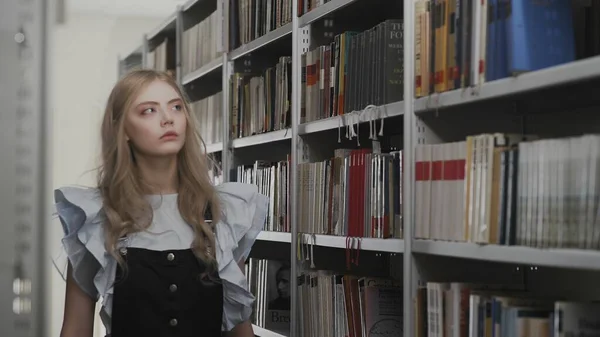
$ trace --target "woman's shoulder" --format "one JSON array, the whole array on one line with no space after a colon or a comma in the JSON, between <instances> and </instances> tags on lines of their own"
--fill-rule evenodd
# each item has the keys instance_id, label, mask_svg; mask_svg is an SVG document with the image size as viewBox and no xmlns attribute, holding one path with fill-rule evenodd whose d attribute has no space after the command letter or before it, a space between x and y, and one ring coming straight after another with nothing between
<instances>
[{"instance_id":1,"label":"woman's shoulder","mask_svg":"<svg viewBox=\"0 0 600 337\"><path fill-rule=\"evenodd\" d=\"M54 189L54 198L57 215L61 222L63 229L65 235L79 231L86 223L91 225L102 224L99 219L103 203L99 188L72 186L64 186Z\"/></svg>"},{"instance_id":2,"label":"woman's shoulder","mask_svg":"<svg viewBox=\"0 0 600 337\"><path fill-rule=\"evenodd\" d=\"M266 209L268 206L269 198L258 191L258 187L253 184L234 182L228 182L216 186L216 190L221 201L222 211L224 218L230 221L248 222L241 219L251 219L255 216L262 217L266 216ZM264 215L259 212L265 211Z\"/></svg>"},{"instance_id":3,"label":"woman's shoulder","mask_svg":"<svg viewBox=\"0 0 600 337\"><path fill-rule=\"evenodd\" d=\"M74 279L83 291L93 298L97 298L106 293L107 281L111 277L105 273L110 270L109 266L110 262L105 253L104 242L102 206L102 198L98 188L93 188L70 186L64 186L54 190L54 198L56 211L65 235L61 241L63 247L53 259L54 265L65 280L69 263L72 268L72 274Z\"/></svg>"},{"instance_id":4,"label":"woman's shoulder","mask_svg":"<svg viewBox=\"0 0 600 337\"><path fill-rule=\"evenodd\" d=\"M230 182L215 186L221 202L222 211L221 213L222 217L220 222L216 228L216 239L222 250L226 251L228 250L233 252L233 258L237 262L246 257L261 230L262 231L267 218L269 203L269 198L259 192L257 185L235 182Z\"/></svg>"},{"instance_id":5,"label":"woman's shoulder","mask_svg":"<svg viewBox=\"0 0 600 337\"><path fill-rule=\"evenodd\" d=\"M222 216L215 229L217 246L216 255L219 268L219 276L223 280L224 294L223 329L229 331L238 324L249 319L252 312L254 297L248 288L248 283L238 264L247 258L256 239L263 228L267 218L269 198L260 193L256 185L232 182L215 186L220 198L222 209Z\"/></svg>"}]
</instances>

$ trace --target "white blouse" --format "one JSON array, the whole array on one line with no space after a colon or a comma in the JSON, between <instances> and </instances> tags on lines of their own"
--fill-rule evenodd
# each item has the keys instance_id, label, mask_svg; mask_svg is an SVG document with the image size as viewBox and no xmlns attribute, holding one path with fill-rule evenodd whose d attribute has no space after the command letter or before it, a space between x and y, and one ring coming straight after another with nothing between
<instances>
[{"instance_id":1,"label":"white blouse","mask_svg":"<svg viewBox=\"0 0 600 337\"><path fill-rule=\"evenodd\" d=\"M58 256L54 258L54 265L66 280L68 261L72 264L74 280L83 291L96 300L102 297L102 307L100 315L108 334L110 329L113 290L112 285L115 279L118 262L105 250L103 225L104 218L101 198L98 189L74 187L63 187L55 191L55 199L58 216L61 221L65 235L62 241L62 249ZM255 185L239 183L225 183L216 187L221 200L222 212L221 220L215 224L216 238L216 258L218 266L219 276L222 280L224 300L222 330L229 331L238 324L250 318L254 296L249 292L247 280L237 262L246 259L255 240L262 229L267 216L268 198L259 193ZM153 222L148 230L131 235L118 241L118 249L128 247L144 248L158 251L190 248L194 237L193 230L182 218L177 207L177 194L146 196L153 207Z\"/></svg>"}]
</instances>

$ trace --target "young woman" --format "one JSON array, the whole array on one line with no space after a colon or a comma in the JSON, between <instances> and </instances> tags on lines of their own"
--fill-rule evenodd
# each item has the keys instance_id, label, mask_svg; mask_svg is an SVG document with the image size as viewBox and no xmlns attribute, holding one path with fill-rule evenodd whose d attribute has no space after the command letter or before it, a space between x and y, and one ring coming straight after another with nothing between
<instances>
[{"instance_id":1,"label":"young woman","mask_svg":"<svg viewBox=\"0 0 600 337\"><path fill-rule=\"evenodd\" d=\"M227 183L216 187L211 184L208 174L208 158L203 152L192 114L181 90L169 75L150 70L140 70L129 73L116 84L108 100L102 125L102 163L98 179L98 187L93 189L66 187L55 190L56 208L66 236L62 240L63 254L54 261L66 280L66 300L61 337L92 337L95 302L101 297L101 318L110 337L186 337L190 336L219 337L224 330L228 336L254 337L250 320L254 298L249 291L244 272L244 262L266 218L268 199L257 192L256 186L237 183Z\"/></svg>"}]
</instances>

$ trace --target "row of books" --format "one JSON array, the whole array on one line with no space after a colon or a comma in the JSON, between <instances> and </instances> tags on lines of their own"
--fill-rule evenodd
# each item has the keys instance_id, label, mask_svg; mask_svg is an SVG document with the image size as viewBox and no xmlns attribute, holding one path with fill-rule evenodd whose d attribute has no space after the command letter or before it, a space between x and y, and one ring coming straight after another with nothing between
<instances>
[{"instance_id":1,"label":"row of books","mask_svg":"<svg viewBox=\"0 0 600 337\"><path fill-rule=\"evenodd\" d=\"M332 0L298 0L298 16L301 16L315 9L320 6L324 5L324 4L329 2Z\"/></svg>"},{"instance_id":2,"label":"row of books","mask_svg":"<svg viewBox=\"0 0 600 337\"><path fill-rule=\"evenodd\" d=\"M121 76L131 71L141 69L142 67L142 58L141 54L135 54L135 53L125 58L120 60L120 67L119 76Z\"/></svg>"},{"instance_id":3,"label":"row of books","mask_svg":"<svg viewBox=\"0 0 600 337\"><path fill-rule=\"evenodd\" d=\"M251 319L252 323L258 326L279 334L286 336L290 335L291 286L290 281L291 273L289 261L284 262L276 260L249 258L245 266L245 272L249 285L249 290L255 297Z\"/></svg>"},{"instance_id":4,"label":"row of books","mask_svg":"<svg viewBox=\"0 0 600 337\"><path fill-rule=\"evenodd\" d=\"M214 11L205 19L187 30L183 31L182 42L182 73L186 75L200 68L221 56L223 52L223 47L221 23L221 11Z\"/></svg>"},{"instance_id":5,"label":"row of books","mask_svg":"<svg viewBox=\"0 0 600 337\"><path fill-rule=\"evenodd\" d=\"M555 139L538 139L534 136L510 135L497 133L469 136L466 141L444 144L418 146L415 153L416 165L415 179L416 219L415 234L416 238L541 247L600 249L600 230L598 212L598 203L600 191L600 135L587 135Z\"/></svg>"},{"instance_id":6,"label":"row of books","mask_svg":"<svg viewBox=\"0 0 600 337\"><path fill-rule=\"evenodd\" d=\"M292 89L291 80L292 76L291 57L283 55L275 66L258 73L236 73L232 74L231 87L231 134L234 139L272 131L281 130L291 126L291 105Z\"/></svg>"},{"instance_id":7,"label":"row of books","mask_svg":"<svg viewBox=\"0 0 600 337\"><path fill-rule=\"evenodd\" d=\"M415 318L415 337L473 337L514 336L537 337L576 336L596 336L600 334L600 302L568 300L535 294L521 285L480 284L452 282L447 283L429 282L419 286L414 300ZM297 332L299 336L365 337L380 334L400 337L403 333L403 285L401 280L350 275L321 270L302 270L297 279L298 313ZM254 324L283 335L290 335L290 268L287 262L250 258L245 266L250 290L256 298L251 319Z\"/></svg>"},{"instance_id":8,"label":"row of books","mask_svg":"<svg viewBox=\"0 0 600 337\"><path fill-rule=\"evenodd\" d=\"M600 55L600 2L596 0L591 1L579 1L573 2L573 17L575 38L576 56L577 59L581 59Z\"/></svg>"},{"instance_id":9,"label":"row of books","mask_svg":"<svg viewBox=\"0 0 600 337\"><path fill-rule=\"evenodd\" d=\"M320 337L324 336L339 337L363 337L380 335L391 336L402 336L403 330L403 320L402 281L387 279L338 274L325 271L305 271L298 276L298 295L299 299L298 336L309 337Z\"/></svg>"},{"instance_id":10,"label":"row of books","mask_svg":"<svg viewBox=\"0 0 600 337\"><path fill-rule=\"evenodd\" d=\"M498 0L477 1L457 0L416 0L415 7L415 92L417 97L475 85L507 77L512 75L541 69L573 61L576 57L575 35L573 23L573 10L570 0L544 1Z\"/></svg>"},{"instance_id":11,"label":"row of books","mask_svg":"<svg viewBox=\"0 0 600 337\"><path fill-rule=\"evenodd\" d=\"M393 102L401 101L403 97L403 23L401 19L384 21L368 30L361 32L348 31L335 36L329 44L320 46L301 55L302 74L301 97L301 113L300 122L302 123L362 110L369 105L382 105Z\"/></svg>"},{"instance_id":12,"label":"row of books","mask_svg":"<svg viewBox=\"0 0 600 337\"><path fill-rule=\"evenodd\" d=\"M229 0L229 42L230 50L237 48L291 22L292 14L292 0Z\"/></svg>"},{"instance_id":13,"label":"row of books","mask_svg":"<svg viewBox=\"0 0 600 337\"><path fill-rule=\"evenodd\" d=\"M175 42L171 39L165 38L154 50L148 52L147 59L147 68L154 69L161 71L169 72L173 76L175 76Z\"/></svg>"},{"instance_id":14,"label":"row of books","mask_svg":"<svg viewBox=\"0 0 600 337\"><path fill-rule=\"evenodd\" d=\"M298 164L298 209L298 232L358 237L387 238L393 237L402 238L402 151L395 151L388 153L373 153L368 149L349 150L345 149L337 149L332 159L315 163Z\"/></svg>"},{"instance_id":15,"label":"row of books","mask_svg":"<svg viewBox=\"0 0 600 337\"><path fill-rule=\"evenodd\" d=\"M525 291L509 287L460 283L439 283L429 282L420 288L415 302L416 322L415 337L441 337L445 336L458 337L466 336L477 337L507 336L540 337L581 336L600 336L600 303L584 302L572 302L537 296Z\"/></svg>"},{"instance_id":16,"label":"row of books","mask_svg":"<svg viewBox=\"0 0 600 337\"><path fill-rule=\"evenodd\" d=\"M286 160L272 163L264 161L257 161L251 165L241 165L236 168L236 181L258 185L259 192L269 197L270 204L266 222L264 228L267 231L290 232L289 205L289 167L290 157Z\"/></svg>"},{"instance_id":17,"label":"row of books","mask_svg":"<svg viewBox=\"0 0 600 337\"><path fill-rule=\"evenodd\" d=\"M415 93L417 97L483 83L600 54L600 35L597 22L600 18L600 5L593 1L578 1L572 4L570 0L545 1L491 0L476 2L461 0L416 0L415 5ZM302 56L303 77L303 119L308 121L362 109L369 104L379 105L402 100L402 49L402 19L386 21L364 32L347 31L336 36L333 42L310 51ZM251 41L291 21L291 0L230 0L230 23L231 50ZM184 32L182 44L182 73L186 75L220 56L223 51L222 34L219 23L222 12L217 10L201 22ZM148 67L157 69L175 71L175 41L166 39L148 54ZM328 0L306 0L299 3L300 15L325 4Z\"/></svg>"},{"instance_id":18,"label":"row of books","mask_svg":"<svg viewBox=\"0 0 600 337\"><path fill-rule=\"evenodd\" d=\"M208 173L209 175L209 179L211 180L212 184L216 186L222 184L223 182L223 176L221 168L221 162L219 161L215 163L216 165L210 168Z\"/></svg>"},{"instance_id":19,"label":"row of books","mask_svg":"<svg viewBox=\"0 0 600 337\"><path fill-rule=\"evenodd\" d=\"M223 99L222 92L218 92L218 93L195 102L191 103L191 107L196 119L198 130L203 139L206 144L214 144L222 141L223 127L223 121L222 114L218 112L222 111Z\"/></svg>"},{"instance_id":20,"label":"row of books","mask_svg":"<svg viewBox=\"0 0 600 337\"><path fill-rule=\"evenodd\" d=\"M470 136L464 141L449 143L417 146L415 150L415 238L551 248L600 249L600 230L598 224L598 203L600 187L600 135L588 135L556 139L538 139L534 136L528 136L497 133ZM332 159L320 162L298 164L298 175L298 231L304 233L381 238L402 237L402 152L376 153L367 149L352 150L337 149ZM271 212L265 230L289 231L289 160L275 163L257 162L252 165L238 167L238 180L258 184L262 192L271 197Z\"/></svg>"}]
</instances>

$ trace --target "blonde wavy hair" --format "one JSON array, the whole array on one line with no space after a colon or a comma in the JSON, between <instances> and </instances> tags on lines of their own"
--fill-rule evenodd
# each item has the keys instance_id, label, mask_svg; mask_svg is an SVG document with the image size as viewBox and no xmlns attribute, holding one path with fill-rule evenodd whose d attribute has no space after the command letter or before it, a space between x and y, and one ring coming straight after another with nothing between
<instances>
[{"instance_id":1,"label":"blonde wavy hair","mask_svg":"<svg viewBox=\"0 0 600 337\"><path fill-rule=\"evenodd\" d=\"M106 249L123 265L123 260L117 251L117 244L120 239L130 234L148 229L152 221L152 208L145 196L149 186L143 181L138 173L134 154L126 138L124 125L125 117L141 90L156 80L163 81L174 88L183 101L184 111L187 118L187 125L184 146L177 155L177 167L179 183L178 198L178 207L182 217L194 230L195 236L192 247L194 254L207 265L205 274L209 274L216 268L214 226L218 221L221 211L217 193L209 178L209 165L215 165L206 153L206 146L196 127L196 121L190 107L188 100L174 79L169 74L153 70L135 70L122 77L114 87L107 101L101 129L102 161L98 174L98 185L103 201L103 209L105 216ZM213 223L206 223L204 217L207 206L211 211Z\"/></svg>"}]
</instances>

